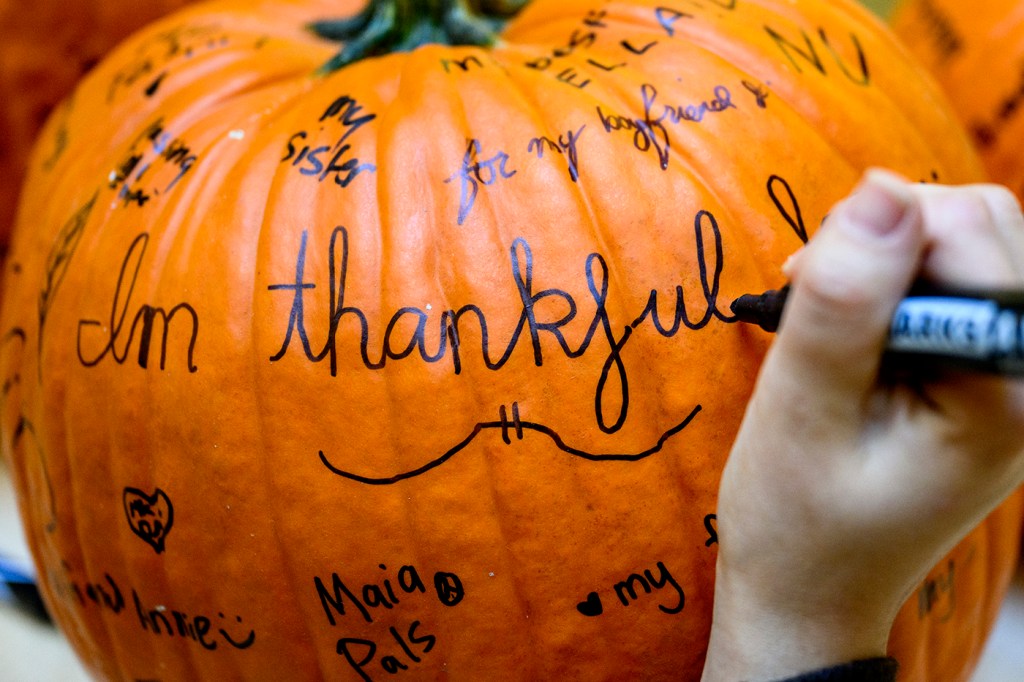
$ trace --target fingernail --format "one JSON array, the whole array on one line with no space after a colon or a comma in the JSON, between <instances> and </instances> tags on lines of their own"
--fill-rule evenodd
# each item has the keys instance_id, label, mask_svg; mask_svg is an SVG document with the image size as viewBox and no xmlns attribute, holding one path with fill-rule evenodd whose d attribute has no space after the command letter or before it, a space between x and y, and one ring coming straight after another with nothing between
<instances>
[{"instance_id":1,"label":"fingernail","mask_svg":"<svg viewBox=\"0 0 1024 682\"><path fill-rule=\"evenodd\" d=\"M788 278L792 276L796 269L798 260L803 252L803 246L799 250L789 255L782 265L781 270L784 276Z\"/></svg>"},{"instance_id":2,"label":"fingernail","mask_svg":"<svg viewBox=\"0 0 1024 682\"><path fill-rule=\"evenodd\" d=\"M869 171L857 189L852 195L847 205L847 216L850 221L868 232L881 235L891 232L900 222L909 209L911 196L904 182L894 175L883 171Z\"/></svg>"}]
</instances>

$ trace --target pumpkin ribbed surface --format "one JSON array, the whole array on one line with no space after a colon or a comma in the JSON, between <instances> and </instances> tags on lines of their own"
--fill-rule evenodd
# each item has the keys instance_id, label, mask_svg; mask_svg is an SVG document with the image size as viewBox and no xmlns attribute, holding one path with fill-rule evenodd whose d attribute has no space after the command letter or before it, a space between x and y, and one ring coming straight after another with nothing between
<instances>
[{"instance_id":1,"label":"pumpkin ribbed surface","mask_svg":"<svg viewBox=\"0 0 1024 682\"><path fill-rule=\"evenodd\" d=\"M321 72L338 48L303 27L359 9L339 2L221 2L186 10L135 36L95 69L45 131L34 158L6 273L2 317L3 447L13 466L29 536L54 615L95 675L113 679L524 679L699 679L710 621L718 479L769 337L731 319L732 299L783 283L779 268L870 164L894 168L913 178L958 183L981 178L979 162L939 96L877 20L852 2L737 1L592 3L538 0L512 20L491 48L430 45ZM943 561L902 614L892 639L907 680L966 679L1009 579L1022 510L1014 499Z\"/></svg>"}]
</instances>

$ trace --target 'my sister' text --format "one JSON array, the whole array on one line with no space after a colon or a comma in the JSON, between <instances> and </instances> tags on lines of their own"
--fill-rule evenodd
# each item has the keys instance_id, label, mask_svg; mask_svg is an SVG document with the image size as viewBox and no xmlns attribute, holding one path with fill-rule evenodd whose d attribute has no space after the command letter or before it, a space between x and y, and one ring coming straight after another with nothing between
<instances>
[{"instance_id":1,"label":"'my sister' text","mask_svg":"<svg viewBox=\"0 0 1024 682\"><path fill-rule=\"evenodd\" d=\"M362 363L367 370L381 370L389 360L401 360L413 356L427 363L450 362L453 372L459 375L467 348L460 339L466 324L476 323L483 364L492 371L502 370L520 344L526 345L536 366L542 366L546 355L556 348L569 359L578 359L600 347L605 359L595 389L595 418L603 433L616 433L626 422L629 404L629 379L622 351L635 332L647 325L667 339L684 330L701 330L713 319L728 322L734 318L718 309L720 277L724 264L722 236L716 219L708 210L697 211L693 221L697 273L700 286L698 310L688 310L682 284L674 286L674 308L667 318L659 308L660 291L651 289L645 304L628 325L616 328L607 309L610 270L602 255L593 252L584 259L583 276L594 307L582 339L569 340L564 329L576 318L581 308L573 294L558 288L534 289L534 252L526 239L516 238L509 248L510 280L518 295L519 318L507 340L495 341L484 308L474 303L439 311L404 305L394 312L384 328L379 348L370 349L370 320L365 312L348 300L349 232L341 225L333 230L326 255L329 275L327 315L319 328L327 335L321 346L315 349L307 327L306 298L317 285L306 280L307 232L302 233L292 282L268 285L268 290L286 292L293 298L281 347L269 360L281 361L297 341L309 362L329 361L331 376L336 376L340 333L343 321L354 325ZM436 340L429 340L428 328L437 330ZM541 343L546 334L551 343Z\"/></svg>"}]
</instances>

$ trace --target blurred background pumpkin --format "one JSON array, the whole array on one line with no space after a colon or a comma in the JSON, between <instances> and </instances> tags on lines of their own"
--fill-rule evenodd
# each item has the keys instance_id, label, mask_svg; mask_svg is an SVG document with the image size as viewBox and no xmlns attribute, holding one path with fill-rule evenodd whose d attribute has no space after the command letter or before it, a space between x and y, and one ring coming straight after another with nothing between
<instances>
[{"instance_id":1,"label":"blurred background pumpkin","mask_svg":"<svg viewBox=\"0 0 1024 682\"><path fill-rule=\"evenodd\" d=\"M905 0L897 5L892 17L893 28L912 52L937 79L975 143L992 181L1009 186L1020 197L1024 197L1024 155L1021 151L1024 138L1024 3L1017 0L988 0L976 3L957 2L953 0Z\"/></svg>"}]
</instances>

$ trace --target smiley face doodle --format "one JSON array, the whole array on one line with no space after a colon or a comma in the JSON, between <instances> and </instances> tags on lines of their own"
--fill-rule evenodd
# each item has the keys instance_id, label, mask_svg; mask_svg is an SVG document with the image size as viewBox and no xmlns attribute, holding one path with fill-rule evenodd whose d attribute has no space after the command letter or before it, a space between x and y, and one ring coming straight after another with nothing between
<instances>
[{"instance_id":1,"label":"smiley face doodle","mask_svg":"<svg viewBox=\"0 0 1024 682\"><path fill-rule=\"evenodd\" d=\"M164 551L166 538L173 524L173 507L169 498L159 487L150 495L136 488L125 487L123 497L123 502L129 525L133 533L143 539L159 554Z\"/></svg>"}]
</instances>

